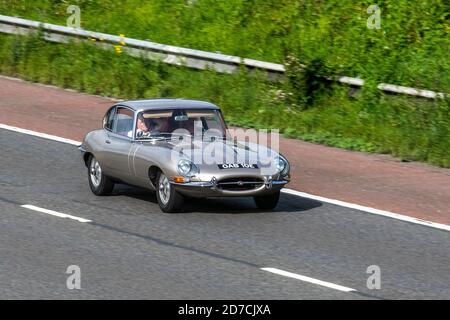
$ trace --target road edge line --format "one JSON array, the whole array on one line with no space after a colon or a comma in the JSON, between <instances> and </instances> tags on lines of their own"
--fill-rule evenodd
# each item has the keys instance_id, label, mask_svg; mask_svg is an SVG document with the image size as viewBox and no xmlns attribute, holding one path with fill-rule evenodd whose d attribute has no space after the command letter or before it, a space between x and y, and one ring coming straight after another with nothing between
<instances>
[{"instance_id":1,"label":"road edge line","mask_svg":"<svg viewBox=\"0 0 450 320\"><path fill-rule=\"evenodd\" d=\"M282 192L288 194L335 205L352 209L376 215L416 224L450 232L450 225L443 224L412 217L392 212L347 202L315 195L283 187ZM42 138L77 146L81 145L81 142L48 134L20 128L0 123L0 129L3 129L30 135Z\"/></svg>"},{"instance_id":2,"label":"road edge line","mask_svg":"<svg viewBox=\"0 0 450 320\"><path fill-rule=\"evenodd\" d=\"M286 188L282 189L283 194L284 193L318 201L335 205L373 214L376 215L392 218L394 219L412 223L434 228L447 231L450 231L450 225L443 224L420 219L388 211L377 209L370 207L365 206L328 198L322 196L318 196Z\"/></svg>"},{"instance_id":3,"label":"road edge line","mask_svg":"<svg viewBox=\"0 0 450 320\"><path fill-rule=\"evenodd\" d=\"M77 146L81 145L81 142L52 135L21 128L16 127L3 124L0 123L0 129L3 129L16 132L25 134L42 138L46 139L60 142Z\"/></svg>"}]
</instances>

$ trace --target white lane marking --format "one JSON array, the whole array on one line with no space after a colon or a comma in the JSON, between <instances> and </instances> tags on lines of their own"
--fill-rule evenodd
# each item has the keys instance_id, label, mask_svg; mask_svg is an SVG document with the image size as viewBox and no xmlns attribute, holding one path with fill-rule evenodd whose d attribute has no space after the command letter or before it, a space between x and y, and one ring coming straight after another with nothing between
<instances>
[{"instance_id":1,"label":"white lane marking","mask_svg":"<svg viewBox=\"0 0 450 320\"><path fill-rule=\"evenodd\" d=\"M275 268L261 268L261 270L269 272L283 276L292 278L306 282L322 286L341 291L346 292L356 292L357 290L347 287L328 282L309 277L293 273L279 269Z\"/></svg>"},{"instance_id":2,"label":"white lane marking","mask_svg":"<svg viewBox=\"0 0 450 320\"><path fill-rule=\"evenodd\" d=\"M288 194L289 194L323 202L328 203L339 206L353 209L377 215L391 218L412 223L435 228L447 231L450 231L450 225L442 224L424 220L412 217L391 212L351 203L346 202L327 198L326 197L318 196L286 188L281 191Z\"/></svg>"},{"instance_id":3,"label":"white lane marking","mask_svg":"<svg viewBox=\"0 0 450 320\"><path fill-rule=\"evenodd\" d=\"M345 207L369 213L399 220L412 223L447 231L450 231L450 225L442 224L424 220L391 212L351 203L310 194L286 188L281 191L288 194L332 204L339 206ZM63 138L56 136L15 127L3 124L0 124L0 129L4 129L47 139L79 146L81 142Z\"/></svg>"},{"instance_id":4,"label":"white lane marking","mask_svg":"<svg viewBox=\"0 0 450 320\"><path fill-rule=\"evenodd\" d=\"M62 218L66 218L78 221L79 222L85 223L92 222L92 220L90 220L74 216L58 212L55 211L42 208L31 205L22 205L21 207L39 212L48 214L54 216Z\"/></svg>"},{"instance_id":5,"label":"white lane marking","mask_svg":"<svg viewBox=\"0 0 450 320\"><path fill-rule=\"evenodd\" d=\"M52 135L38 132L20 128L3 124L0 124L0 129L3 129L16 132L38 137L51 140L69 144L78 146L82 143L81 142Z\"/></svg>"}]
</instances>

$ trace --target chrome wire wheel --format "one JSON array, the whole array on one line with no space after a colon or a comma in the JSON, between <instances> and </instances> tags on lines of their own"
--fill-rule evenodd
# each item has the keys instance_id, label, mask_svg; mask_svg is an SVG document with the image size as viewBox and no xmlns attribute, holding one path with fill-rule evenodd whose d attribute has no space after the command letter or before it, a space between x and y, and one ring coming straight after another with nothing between
<instances>
[{"instance_id":1,"label":"chrome wire wheel","mask_svg":"<svg viewBox=\"0 0 450 320\"><path fill-rule=\"evenodd\" d=\"M92 183L94 187L98 188L100 186L102 177L102 170L100 165L96 159L95 158L91 161L90 166L90 178Z\"/></svg>"},{"instance_id":2,"label":"chrome wire wheel","mask_svg":"<svg viewBox=\"0 0 450 320\"><path fill-rule=\"evenodd\" d=\"M161 173L160 175L159 182L158 190L160 199L163 204L166 206L170 199L170 191L171 193L170 187L171 189L170 184L168 179L165 175Z\"/></svg>"}]
</instances>

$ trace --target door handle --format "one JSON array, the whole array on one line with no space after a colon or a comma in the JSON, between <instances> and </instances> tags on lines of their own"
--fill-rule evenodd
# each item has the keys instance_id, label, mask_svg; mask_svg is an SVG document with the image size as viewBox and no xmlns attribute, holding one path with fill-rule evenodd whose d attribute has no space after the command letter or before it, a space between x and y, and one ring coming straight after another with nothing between
<instances>
[{"instance_id":1,"label":"door handle","mask_svg":"<svg viewBox=\"0 0 450 320\"><path fill-rule=\"evenodd\" d=\"M105 143L110 144L111 142L111 141L107 139L106 141L105 139Z\"/></svg>"}]
</instances>

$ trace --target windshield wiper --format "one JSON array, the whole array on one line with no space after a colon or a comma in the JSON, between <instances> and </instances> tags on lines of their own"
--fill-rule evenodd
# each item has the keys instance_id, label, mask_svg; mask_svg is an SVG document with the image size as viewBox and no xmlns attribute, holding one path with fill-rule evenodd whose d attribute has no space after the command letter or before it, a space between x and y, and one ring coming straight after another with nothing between
<instances>
[{"instance_id":1,"label":"windshield wiper","mask_svg":"<svg viewBox=\"0 0 450 320\"><path fill-rule=\"evenodd\" d=\"M171 140L173 135L182 136L188 136L190 135L186 135L174 133L157 133L153 134L150 134L152 135L138 137L138 140Z\"/></svg>"},{"instance_id":2,"label":"windshield wiper","mask_svg":"<svg viewBox=\"0 0 450 320\"><path fill-rule=\"evenodd\" d=\"M196 135L196 136L190 134L174 133L158 133L148 136L142 136L137 139L140 140L165 140L172 139L172 135L178 137L182 141L183 137L187 137L191 139L196 140L197 137L200 137L200 135ZM224 135L225 136L212 136L208 137L210 141L221 140L221 141L228 140L228 137ZM204 136L202 134L201 136L202 140L204 140Z\"/></svg>"}]
</instances>

